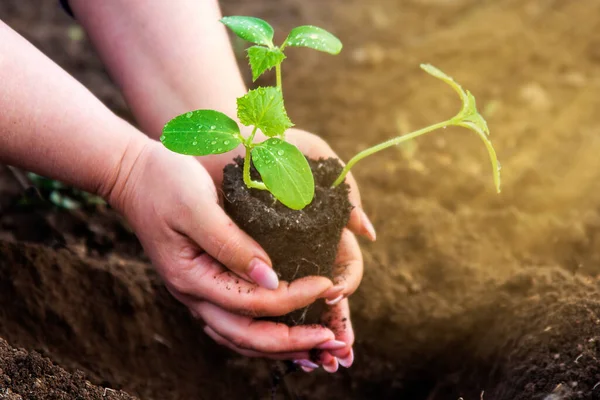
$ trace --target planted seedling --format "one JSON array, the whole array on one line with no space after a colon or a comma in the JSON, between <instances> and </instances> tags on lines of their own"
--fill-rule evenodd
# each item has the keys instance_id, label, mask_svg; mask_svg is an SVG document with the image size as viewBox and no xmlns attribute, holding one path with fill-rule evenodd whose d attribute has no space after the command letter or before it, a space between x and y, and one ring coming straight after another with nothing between
<instances>
[{"instance_id":1,"label":"planted seedling","mask_svg":"<svg viewBox=\"0 0 600 400\"><path fill-rule=\"evenodd\" d=\"M250 17L227 17L220 20L242 39L253 43L247 53L254 80L270 69L275 69L276 86L254 88L237 100L237 118L240 123L251 128L248 135L242 135L239 125L232 118L213 110L196 110L176 117L165 125L161 141L168 148L178 153L199 156L229 152L240 145L245 146L245 158L236 160L224 168L222 188L225 210L235 223L258 242L269 255L274 269L281 279L289 282L307 276L319 275L333 279L333 267L342 231L347 224L352 208L348 197L349 187L343 183L348 172L357 162L370 155L446 126L461 126L475 131L485 143L492 162L496 187L500 188L499 165L493 148L488 138L489 132L486 122L477 111L474 97L441 71L430 65L421 65L425 71L449 84L460 96L463 106L457 115L450 119L387 141L359 153L344 167L335 159L308 160L296 147L285 141L285 131L293 125L288 117L284 104L281 67L287 47L303 46L332 54L341 52L342 44L336 37L321 28L306 26L294 28L279 47L273 43L273 28L263 20ZM319 322L323 303L318 302L308 307L274 319L290 325ZM268 138L257 144L254 138L259 130ZM265 191L269 191L281 204L276 203Z\"/></svg>"},{"instance_id":2,"label":"planted seedling","mask_svg":"<svg viewBox=\"0 0 600 400\"><path fill-rule=\"evenodd\" d=\"M237 117L241 124L253 128L248 138L243 136L237 123L225 114L212 110L202 110L192 111L174 118L165 125L161 141L170 150L183 154L198 156L224 153L233 150L241 144L246 148L243 171L245 184L250 188L269 191L283 204L292 209L299 210L310 204L314 196L314 180L307 160L297 147L285 141L285 131L293 125L285 110L282 92L281 64L285 58L284 51L286 47L307 47L333 54L339 53L342 47L341 42L334 36L323 29L313 26L301 26L293 29L280 46L275 46L273 42L274 30L268 23L258 18L240 16L224 17L221 22L231 29L237 36L255 44L247 50L254 81L272 67L276 69L277 83L275 87L260 87L237 99ZM262 181L253 180L250 173L251 161L260 174ZM253 141L258 130L270 138L258 144Z\"/></svg>"},{"instance_id":3,"label":"planted seedling","mask_svg":"<svg viewBox=\"0 0 600 400\"><path fill-rule=\"evenodd\" d=\"M225 114L212 110L201 110L191 111L176 117L165 125L161 141L170 150L186 155L201 156L229 152L242 144L245 148L243 175L244 181L248 188L267 190L284 205L295 210L303 209L313 200L315 183L307 160L297 147L285 141L285 131L293 125L286 112L283 95L281 65L285 58L285 47L307 47L332 54L338 54L342 48L341 41L325 30L311 25L294 28L279 47L273 43L274 31L271 25L259 18L240 16L224 17L221 22L231 29L238 37L255 44L246 50L254 81L273 67L276 71L276 87L258 87L237 99L237 117L242 124L253 129L248 137L243 136L237 123ZM343 182L350 169L359 161L386 148L397 145L438 129L450 126L461 126L477 133L487 148L492 165L495 187L500 192L500 166L490 140L487 123L477 110L474 96L464 89L450 77L431 65L424 64L420 67L431 75L444 81L457 92L463 104L457 115L449 119L392 139L360 152L349 161L333 184L333 188ZM258 144L253 141L258 130L270 138ZM261 181L252 180L250 172L252 162L260 175Z\"/></svg>"}]
</instances>

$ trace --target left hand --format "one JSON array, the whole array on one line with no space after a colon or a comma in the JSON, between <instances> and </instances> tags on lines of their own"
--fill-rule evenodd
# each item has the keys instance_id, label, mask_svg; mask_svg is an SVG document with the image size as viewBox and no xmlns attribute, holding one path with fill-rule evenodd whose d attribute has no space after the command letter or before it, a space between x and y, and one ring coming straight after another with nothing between
<instances>
[{"instance_id":1,"label":"left hand","mask_svg":"<svg viewBox=\"0 0 600 400\"><path fill-rule=\"evenodd\" d=\"M327 301L331 308L323 316L322 320L325 325L334 332L336 340L345 342L346 346L342 349L321 351L320 360L302 360L299 364L307 373L319 366L314 361L320 363L327 372L336 372L339 365L350 367L353 362L354 356L352 348L354 340L354 335L350 317L348 298L357 288L362 278L363 268L363 258L355 234L360 234L372 240L376 238L375 232L361 206L360 196L356 182L352 174L348 174L346 180L350 187L349 199L354 207L351 213L349 222L342 235L335 264L335 272L334 284L344 283L345 287L343 291L334 298ZM296 129L290 129L286 134L286 139L297 146L304 154L313 158L339 158L325 141L316 135ZM223 168L238 154L227 153L222 155L197 158L213 178L218 188L221 184ZM272 358L271 354L242 348L235 344L235 338L226 338L211 329L207 329L207 334L220 344L246 356Z\"/></svg>"}]
</instances>

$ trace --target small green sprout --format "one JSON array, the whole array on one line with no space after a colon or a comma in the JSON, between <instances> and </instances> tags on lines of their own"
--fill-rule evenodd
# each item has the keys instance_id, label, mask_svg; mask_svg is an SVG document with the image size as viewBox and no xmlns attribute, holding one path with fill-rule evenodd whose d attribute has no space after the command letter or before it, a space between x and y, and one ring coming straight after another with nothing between
<instances>
[{"instance_id":1,"label":"small green sprout","mask_svg":"<svg viewBox=\"0 0 600 400\"><path fill-rule=\"evenodd\" d=\"M234 16L222 18L221 22L229 28L239 37L254 44L247 50L254 81L267 71L276 68L276 87L258 87L237 99L237 117L241 124L253 128L248 138L243 136L237 123L225 114L212 110L196 110L177 116L165 125L161 141L166 148L178 153L196 156L227 153L242 144L245 148L243 179L248 188L267 190L284 205L295 210L301 210L313 201L315 188L314 179L306 158L297 147L285 141L285 132L293 126L285 109L282 88L281 65L285 58L285 47L306 47L336 55L342 50L342 44L335 36L321 28L308 25L294 28L280 46L273 44L274 30L267 22L253 17ZM496 188L500 191L500 165L488 136L489 132L486 121L477 111L474 96L468 91L464 91L458 83L435 67L424 63L421 68L453 87L464 104L457 115L450 119L390 140L360 152L350 160L331 187L335 187L343 182L348 172L357 162L370 155L437 129L452 125L465 127L477 133L486 145L492 163ZM251 180L250 168L252 160L263 181ZM269 139L259 143L253 142L258 129Z\"/></svg>"},{"instance_id":2,"label":"small green sprout","mask_svg":"<svg viewBox=\"0 0 600 400\"><path fill-rule=\"evenodd\" d=\"M450 85L458 94L463 104L458 114L448 120L434 124L418 130L392 139L362 151L356 155L348 162L339 176L334 182L332 186L335 187L342 183L350 169L358 162L366 157L392 146L398 145L405 142L432 131L449 126L460 126L471 130L478 134L487 148L493 171L493 177L496 189L499 194L500 190L500 171L501 167L496 155L495 151L488 137L490 133L485 119L477 111L475 97L468 91L463 90L461 86L450 77L437 68L429 64L421 64L421 68L426 72Z\"/></svg>"},{"instance_id":3,"label":"small green sprout","mask_svg":"<svg viewBox=\"0 0 600 400\"><path fill-rule=\"evenodd\" d=\"M99 197L86 192L66 185L61 182L32 173L28 172L26 176L35 188L40 196L39 201L48 200L57 207L68 210L74 210L86 207L92 207L106 204L103 199ZM20 202L21 205L39 205L37 197L32 199L26 196Z\"/></svg>"},{"instance_id":4,"label":"small green sprout","mask_svg":"<svg viewBox=\"0 0 600 400\"><path fill-rule=\"evenodd\" d=\"M245 148L243 175L245 184L250 188L269 191L283 204L292 209L299 210L310 204L314 196L314 179L306 158L297 147L285 141L285 131L293 126L286 112L282 91L281 64L285 58L284 49L288 47L307 47L332 54L338 54L342 48L341 42L329 32L314 26L301 26L293 29L279 48L273 44L274 29L268 23L258 18L241 16L224 17L221 22L229 28L239 37L254 44L247 50L254 81L269 69L276 68L276 87L258 87L237 99L237 117L241 124L253 128L248 138L243 136L237 123L225 114L212 110L196 110L177 116L165 125L161 141L168 149L181 154L200 156L229 152L242 144ZM251 160L261 177L262 182L252 180L250 173ZM260 143L254 143L255 134L258 130L270 138Z\"/></svg>"}]
</instances>

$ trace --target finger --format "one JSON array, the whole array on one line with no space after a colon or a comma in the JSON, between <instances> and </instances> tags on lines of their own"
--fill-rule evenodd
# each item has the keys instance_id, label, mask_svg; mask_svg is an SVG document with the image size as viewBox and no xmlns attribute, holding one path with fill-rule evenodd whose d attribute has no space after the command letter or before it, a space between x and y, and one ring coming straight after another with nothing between
<instances>
[{"instance_id":1,"label":"finger","mask_svg":"<svg viewBox=\"0 0 600 400\"><path fill-rule=\"evenodd\" d=\"M335 341L333 331L318 325L289 327L283 324L266 321L255 320L251 318L233 314L207 302L199 302L195 308L196 313L217 333L231 342L240 349L251 350L258 352L273 353L302 352L315 348L337 349L345 346L345 343Z\"/></svg>"},{"instance_id":2,"label":"finger","mask_svg":"<svg viewBox=\"0 0 600 400\"><path fill-rule=\"evenodd\" d=\"M182 225L181 232L191 238L197 245L230 270L242 277L256 283L262 287L273 290L277 288L279 284L277 274L273 271L270 259L261 246L235 224L218 204L216 198L206 198L200 196L184 204L195 204L181 220L185 221Z\"/></svg>"},{"instance_id":3,"label":"finger","mask_svg":"<svg viewBox=\"0 0 600 400\"><path fill-rule=\"evenodd\" d=\"M334 305L355 292L361 282L363 274L363 259L358 242L354 234L347 229L343 229L334 266L334 283L338 286L343 286L342 292L335 296L327 297L327 305Z\"/></svg>"},{"instance_id":4,"label":"finger","mask_svg":"<svg viewBox=\"0 0 600 400\"><path fill-rule=\"evenodd\" d=\"M350 312L348 300L346 299L335 306L330 308L323 314L322 318L323 324L333 331L337 340L346 343L345 347L340 349L328 351L330 354L338 359L340 365L349 368L352 364L354 360L354 355L352 347L354 343L355 338L350 316Z\"/></svg>"},{"instance_id":5,"label":"finger","mask_svg":"<svg viewBox=\"0 0 600 400\"><path fill-rule=\"evenodd\" d=\"M350 187L349 196L349 200L354 207L351 212L347 226L352 232L365 237L372 241L376 241L376 232L372 223L363 209L357 183L352 173L348 173L345 179L345 183Z\"/></svg>"},{"instance_id":6,"label":"finger","mask_svg":"<svg viewBox=\"0 0 600 400\"><path fill-rule=\"evenodd\" d=\"M233 351L244 356L254 358L266 358L276 360L299 360L298 364L304 363L304 360L308 360L310 356L307 351L301 352L270 353L268 353L240 348L227 339L220 335L209 326L208 325L204 328L204 332L218 344L228 348ZM306 363L307 366L314 368L314 363L310 364Z\"/></svg>"},{"instance_id":7,"label":"finger","mask_svg":"<svg viewBox=\"0 0 600 400\"><path fill-rule=\"evenodd\" d=\"M322 364L324 370L330 373L334 373L338 370L339 366L339 364L337 358L333 357L329 352L323 352L320 357Z\"/></svg>"},{"instance_id":8,"label":"finger","mask_svg":"<svg viewBox=\"0 0 600 400\"><path fill-rule=\"evenodd\" d=\"M361 198L357 183L351 172L346 176L345 181L349 187L349 200L354 207L351 213L348 224L348 228L355 233L366 237L373 241L376 239L376 232L371 222L362 208ZM303 131L295 129L291 129L287 134L288 141L294 144L305 154L313 158L337 158L343 163L339 157L323 139L313 134Z\"/></svg>"},{"instance_id":9,"label":"finger","mask_svg":"<svg viewBox=\"0 0 600 400\"><path fill-rule=\"evenodd\" d=\"M188 261L189 266L171 269L164 278L170 291L182 302L190 308L194 306L200 299L208 301L234 313L253 317L266 316L277 316L284 315L292 311L308 306L320 298L329 298L340 292L344 287L334 288L332 282L325 277L311 276L296 280L291 283L283 281L276 290L265 289L243 279L232 273L206 253L203 253Z\"/></svg>"}]
</instances>

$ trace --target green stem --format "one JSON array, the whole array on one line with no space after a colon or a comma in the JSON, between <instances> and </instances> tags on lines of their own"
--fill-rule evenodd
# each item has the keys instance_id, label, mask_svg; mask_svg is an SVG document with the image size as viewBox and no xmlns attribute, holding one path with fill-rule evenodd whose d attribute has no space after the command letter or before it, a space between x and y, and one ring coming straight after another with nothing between
<instances>
[{"instance_id":1,"label":"green stem","mask_svg":"<svg viewBox=\"0 0 600 400\"><path fill-rule=\"evenodd\" d=\"M267 190L265 183L254 181L252 180L250 175L251 155L251 148L248 146L246 146L246 152L244 161L243 180L247 187L262 190ZM256 127L255 130L251 137L253 137Z\"/></svg>"},{"instance_id":2,"label":"green stem","mask_svg":"<svg viewBox=\"0 0 600 400\"><path fill-rule=\"evenodd\" d=\"M342 183L351 168L358 162L364 158L392 146L394 146L415 138L429 132L454 124L453 118L413 132L411 133L394 138L370 148L363 150L352 158L346 165L341 173L331 187L335 187Z\"/></svg>"},{"instance_id":3,"label":"green stem","mask_svg":"<svg viewBox=\"0 0 600 400\"><path fill-rule=\"evenodd\" d=\"M283 93L282 86L282 78L281 67L281 63L280 63L276 65L276 82L277 86L281 92L282 93Z\"/></svg>"},{"instance_id":4,"label":"green stem","mask_svg":"<svg viewBox=\"0 0 600 400\"><path fill-rule=\"evenodd\" d=\"M245 140L245 144L247 148L252 148L253 146L253 141L258 128L257 126L254 126L253 131L252 131L250 136Z\"/></svg>"}]
</instances>

